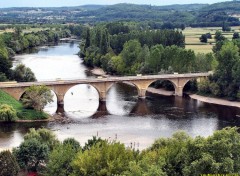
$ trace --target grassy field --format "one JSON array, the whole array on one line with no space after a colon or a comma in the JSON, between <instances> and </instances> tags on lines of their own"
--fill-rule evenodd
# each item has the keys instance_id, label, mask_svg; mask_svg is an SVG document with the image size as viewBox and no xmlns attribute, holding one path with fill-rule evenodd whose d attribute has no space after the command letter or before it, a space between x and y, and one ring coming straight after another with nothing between
<instances>
[{"instance_id":1,"label":"grassy field","mask_svg":"<svg viewBox=\"0 0 240 176\"><path fill-rule=\"evenodd\" d=\"M34 110L29 109L25 109L21 103L6 93L1 90L0 91L0 105L2 104L6 104L10 105L17 111L17 115L20 120L32 120L47 119L48 117L48 115L46 113L42 112L38 112Z\"/></svg>"},{"instance_id":2,"label":"grassy field","mask_svg":"<svg viewBox=\"0 0 240 176\"><path fill-rule=\"evenodd\" d=\"M25 29L24 28L23 33L28 33L42 31L50 29L48 28L27 28L29 29ZM10 28L12 29L0 30L0 34L1 34L5 32L14 32L14 29Z\"/></svg>"},{"instance_id":3,"label":"grassy field","mask_svg":"<svg viewBox=\"0 0 240 176\"><path fill-rule=\"evenodd\" d=\"M221 27L215 27L197 28L193 28L187 27L183 32L184 36L185 34L186 49L191 49L195 51L197 53L207 53L212 52L212 47L213 47L215 43L214 39L214 35L217 30L221 30ZM222 32L223 35L230 40L231 40L234 32L240 32L240 26L236 26L238 27L231 27L231 30L233 31L227 32ZM202 34L206 34L207 33L211 33L213 39L209 39L208 41L209 42L205 44L200 42L199 38Z\"/></svg>"}]
</instances>

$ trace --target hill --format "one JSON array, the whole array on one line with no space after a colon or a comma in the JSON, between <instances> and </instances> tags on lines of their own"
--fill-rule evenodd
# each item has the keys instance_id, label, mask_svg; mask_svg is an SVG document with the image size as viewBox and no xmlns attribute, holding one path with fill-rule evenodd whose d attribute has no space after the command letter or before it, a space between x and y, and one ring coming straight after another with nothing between
<instances>
[{"instance_id":1,"label":"hill","mask_svg":"<svg viewBox=\"0 0 240 176\"><path fill-rule=\"evenodd\" d=\"M88 5L73 7L39 8L9 8L0 10L0 22L3 23L74 23L88 23L93 24L101 22L118 21L127 21L152 22L158 23L162 25L165 23L182 24L189 26L221 26L223 22L229 23L229 25L240 25L238 17L240 13L240 1L229 1L227 2L223 2L210 5L206 4L192 4L160 6L145 5L127 4L126 3L113 5Z\"/></svg>"}]
</instances>

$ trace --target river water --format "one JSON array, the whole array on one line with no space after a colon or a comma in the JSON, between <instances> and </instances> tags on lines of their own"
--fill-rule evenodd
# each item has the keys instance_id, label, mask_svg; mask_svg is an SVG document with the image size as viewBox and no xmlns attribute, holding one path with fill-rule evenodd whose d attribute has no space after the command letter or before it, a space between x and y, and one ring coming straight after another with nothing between
<instances>
[{"instance_id":1,"label":"river water","mask_svg":"<svg viewBox=\"0 0 240 176\"><path fill-rule=\"evenodd\" d=\"M155 139L162 137L169 137L176 131L183 130L191 136L209 136L216 130L229 126L240 126L240 109L236 108L209 104L205 103L185 97L171 97L151 95L150 92L145 100L139 100L137 97L137 91L132 85L119 83L112 86L107 95L106 104L107 110L99 109L99 97L97 91L92 87L88 85L79 85L70 89L65 96L64 101L64 106L65 112L62 114L69 120L61 122L28 123L14 124L0 124L0 148L9 148L18 146L22 141L24 136L30 128L39 128L44 127L52 130L61 141L70 137L76 138L83 146L87 140L93 136L98 136L105 139L119 141L123 143L127 146L131 146L139 149L143 149L151 145ZM64 79L72 79L87 78L91 77L88 72L86 67L82 64L82 60L75 54L79 51L78 44L74 43L62 43L56 46L46 47L41 47L31 53L17 56L14 61L14 65L22 63L31 68L35 74L38 80L51 80L59 78ZM52 114L56 113L57 108L55 95L54 102L46 106L44 110Z\"/></svg>"}]
</instances>

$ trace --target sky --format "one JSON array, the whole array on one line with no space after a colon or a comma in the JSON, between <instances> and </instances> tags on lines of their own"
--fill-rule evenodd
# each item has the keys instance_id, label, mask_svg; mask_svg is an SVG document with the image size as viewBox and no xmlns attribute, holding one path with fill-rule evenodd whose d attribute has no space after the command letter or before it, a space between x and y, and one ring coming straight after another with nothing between
<instances>
[{"instance_id":1,"label":"sky","mask_svg":"<svg viewBox=\"0 0 240 176\"><path fill-rule=\"evenodd\" d=\"M11 7L52 7L71 6L77 6L82 5L93 4L110 5L120 3L131 3L135 4L162 5L179 4L183 4L202 3L206 3L210 4L218 2L228 1L230 0L157 0L134 0L130 1L124 0L78 0L0 0L0 8Z\"/></svg>"}]
</instances>

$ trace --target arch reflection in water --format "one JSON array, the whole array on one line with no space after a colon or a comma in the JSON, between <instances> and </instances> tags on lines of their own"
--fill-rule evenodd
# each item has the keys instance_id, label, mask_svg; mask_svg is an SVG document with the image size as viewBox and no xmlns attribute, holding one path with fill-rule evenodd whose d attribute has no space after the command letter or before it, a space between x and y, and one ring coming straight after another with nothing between
<instances>
[{"instance_id":1,"label":"arch reflection in water","mask_svg":"<svg viewBox=\"0 0 240 176\"><path fill-rule=\"evenodd\" d=\"M57 106L57 97L55 93L53 93L55 92L51 90L51 94L53 95L53 102L49 103L44 107L44 111L52 115L56 113L58 107Z\"/></svg>"},{"instance_id":2,"label":"arch reflection in water","mask_svg":"<svg viewBox=\"0 0 240 176\"><path fill-rule=\"evenodd\" d=\"M95 114L99 106L99 95L97 91L93 86L84 84L83 84L72 87L71 89L67 90L69 91L65 94L64 101L64 108L66 116L71 118L75 118L75 119L83 117L89 117Z\"/></svg>"},{"instance_id":3,"label":"arch reflection in water","mask_svg":"<svg viewBox=\"0 0 240 176\"><path fill-rule=\"evenodd\" d=\"M107 109L110 114L117 115L128 115L132 111L138 100L138 93L137 89L134 85L127 83L116 83L110 88L107 94L106 103Z\"/></svg>"}]
</instances>

